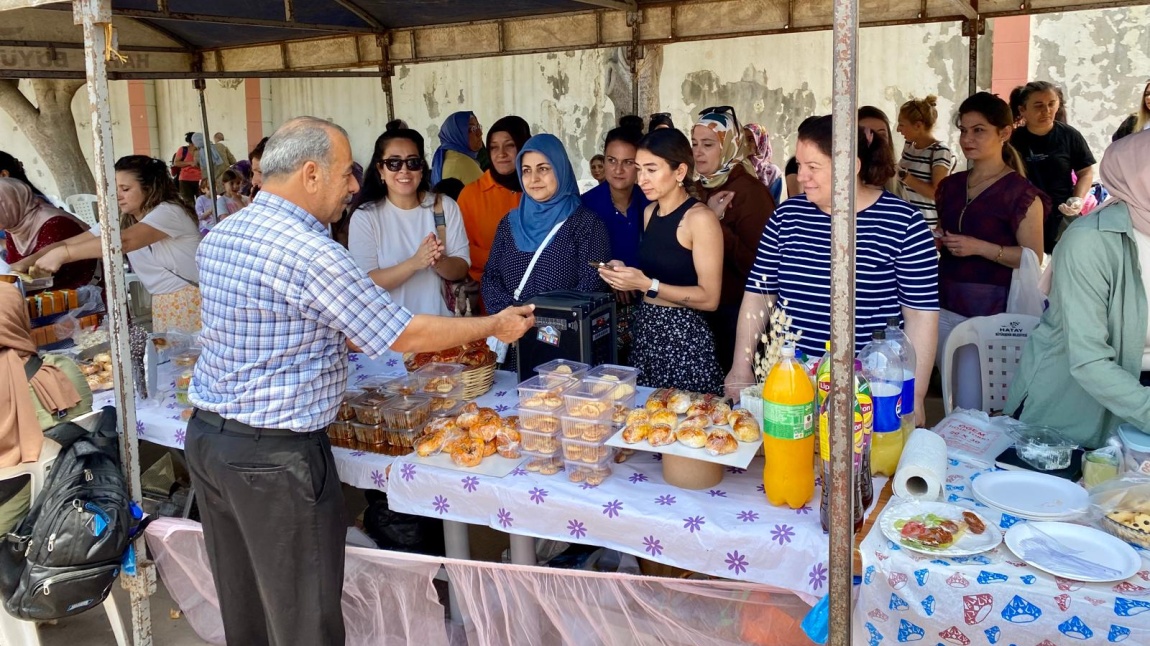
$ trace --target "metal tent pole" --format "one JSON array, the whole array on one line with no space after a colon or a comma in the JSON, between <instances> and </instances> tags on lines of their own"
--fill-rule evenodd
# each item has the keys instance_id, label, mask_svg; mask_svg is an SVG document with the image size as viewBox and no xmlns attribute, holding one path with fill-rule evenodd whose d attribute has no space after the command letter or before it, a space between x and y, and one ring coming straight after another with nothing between
<instances>
[{"instance_id":1,"label":"metal tent pole","mask_svg":"<svg viewBox=\"0 0 1150 646\"><path fill-rule=\"evenodd\" d=\"M138 503L142 500L140 481L139 446L136 423L135 384L131 361L123 253L114 182L112 126L107 73L106 57L114 46L110 0L73 0L74 23L83 25L88 100L91 111L94 165L106 290L110 298L107 309L114 369L113 376L117 413L117 431L120 437L121 462L131 498ZM121 582L130 592L134 645L150 646L152 642L149 596L155 589L155 567L146 557L146 546L142 537L134 544L138 560L136 576L121 575Z\"/></svg>"},{"instance_id":2,"label":"metal tent pole","mask_svg":"<svg viewBox=\"0 0 1150 646\"><path fill-rule=\"evenodd\" d=\"M212 220L213 224L218 223L220 214L217 209L217 201L216 172L213 159L214 145L209 132L209 124L205 101L206 79L199 78L194 80L194 86L197 92L201 115L203 136L207 153L205 157L207 164L209 191L211 199L211 209L213 216Z\"/></svg>"},{"instance_id":3,"label":"metal tent pole","mask_svg":"<svg viewBox=\"0 0 1150 646\"><path fill-rule=\"evenodd\" d=\"M853 510L855 479L853 464L853 387L854 353L855 194L857 157L857 104L858 0L834 0L832 52L833 76L832 98L833 130L832 154L833 190L832 204L830 314L832 351L829 423L831 462L829 488L830 578L828 587L830 619L828 643L832 646L850 646L853 568Z\"/></svg>"}]
</instances>

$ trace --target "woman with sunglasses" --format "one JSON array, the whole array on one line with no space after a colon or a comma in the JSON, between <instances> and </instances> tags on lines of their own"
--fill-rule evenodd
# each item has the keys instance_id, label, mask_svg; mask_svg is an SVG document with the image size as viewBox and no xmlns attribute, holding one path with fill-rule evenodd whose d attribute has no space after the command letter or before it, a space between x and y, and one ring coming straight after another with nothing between
<instances>
[{"instance_id":1,"label":"woman with sunglasses","mask_svg":"<svg viewBox=\"0 0 1150 646\"><path fill-rule=\"evenodd\" d=\"M742 385L755 382L752 364L758 340L775 306L782 306L791 321L791 332L802 333L796 346L811 356L821 355L830 336L830 300L832 201L831 116L809 118L799 126L796 152L803 195L789 199L774 213L763 233L753 271L748 279L740 316L734 365L728 376L729 395L737 398ZM938 269L933 236L921 213L904 201L879 188L896 173L893 152L877 133L860 128L858 135L858 167L855 181L856 229L855 353L863 348L874 330L886 327L889 316L901 320L917 354L914 413L919 426L925 421L922 406L933 365L938 327Z\"/></svg>"},{"instance_id":2,"label":"woman with sunglasses","mask_svg":"<svg viewBox=\"0 0 1150 646\"><path fill-rule=\"evenodd\" d=\"M441 288L442 280L454 281L465 277L469 266L468 243L459 209L454 200L430 192L424 157L424 140L418 132L408 129L395 129L384 132L377 140L370 165L365 171L364 186L352 214L349 230L349 251L356 264L366 272L376 284L388 290L395 302L414 314L453 315L444 303ZM446 227L446 239L441 240L436 233L435 203L439 200Z\"/></svg>"},{"instance_id":3,"label":"woman with sunglasses","mask_svg":"<svg viewBox=\"0 0 1150 646\"><path fill-rule=\"evenodd\" d=\"M610 247L607 231L598 217L581 203L574 171L564 148L556 136L542 133L529 139L517 157L517 166L524 193L519 204L499 224L482 279L482 296L488 314L495 314L512 305L549 291L570 290L601 293L605 288L594 266L609 259Z\"/></svg>"},{"instance_id":4,"label":"woman with sunglasses","mask_svg":"<svg viewBox=\"0 0 1150 646\"><path fill-rule=\"evenodd\" d=\"M681 132L671 129L660 129L650 133L640 141L636 155L639 187L652 203L644 212L644 233L639 247L636 266L630 267L615 258L599 272L611 287L619 291L641 291L645 296L634 315L632 364L640 370L639 384L651 387L673 387L695 392L721 394L723 387L723 376L716 354L715 340L704 318L705 313L714 310L720 303L723 257L723 232L712 211L689 194L685 186L693 171L693 156L689 142Z\"/></svg>"},{"instance_id":5,"label":"woman with sunglasses","mask_svg":"<svg viewBox=\"0 0 1150 646\"><path fill-rule=\"evenodd\" d=\"M443 122L439 134L441 144L434 153L432 164L430 181L431 185L436 185L444 179L455 178L467 185L479 179L483 172L479 160L479 153L483 147L483 132L476 116L471 111L460 111L452 114Z\"/></svg>"},{"instance_id":6,"label":"woman with sunglasses","mask_svg":"<svg viewBox=\"0 0 1150 646\"><path fill-rule=\"evenodd\" d=\"M725 372L730 369L735 346L734 339L744 286L755 259L756 244L776 204L768 188L760 181L753 165L745 158L744 133L730 105L706 109L691 131L696 194L719 217L723 239L723 265L721 298L717 309L705 315L715 340L720 364Z\"/></svg>"}]
</instances>

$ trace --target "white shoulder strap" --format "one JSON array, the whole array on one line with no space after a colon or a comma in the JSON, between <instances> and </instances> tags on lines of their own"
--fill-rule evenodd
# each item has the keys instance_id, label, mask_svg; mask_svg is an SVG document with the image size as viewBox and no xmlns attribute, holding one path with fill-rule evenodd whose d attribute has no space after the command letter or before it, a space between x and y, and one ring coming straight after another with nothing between
<instances>
[{"instance_id":1,"label":"white shoulder strap","mask_svg":"<svg viewBox=\"0 0 1150 646\"><path fill-rule=\"evenodd\" d=\"M523 290L526 285L535 266L542 253L557 232L562 226L565 220L556 224L550 231L535 252L517 288L513 294L513 300L518 301Z\"/></svg>"}]
</instances>

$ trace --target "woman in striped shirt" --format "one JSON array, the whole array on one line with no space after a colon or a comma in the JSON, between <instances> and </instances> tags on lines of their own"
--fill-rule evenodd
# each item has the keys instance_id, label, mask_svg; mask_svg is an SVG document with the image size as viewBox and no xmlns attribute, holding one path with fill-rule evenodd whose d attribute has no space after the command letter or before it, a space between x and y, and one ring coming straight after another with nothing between
<instances>
[{"instance_id":1,"label":"woman in striped shirt","mask_svg":"<svg viewBox=\"0 0 1150 646\"><path fill-rule=\"evenodd\" d=\"M796 152L799 165L799 180L805 193L784 202L767 222L747 284L740 313L733 367L727 378L729 396L737 397L736 385L754 381L752 362L759 335L777 301L781 303L792 320L791 330L802 334L797 346L809 355L821 355L830 336L831 203L832 199L831 116L809 118L800 125ZM870 130L860 129L856 187L855 352L867 344L873 331L886 326L887 317L900 317L916 350L916 423L924 423L922 404L934 359L938 325L938 269L933 237L921 213L890 193L876 188L894 176L894 157L887 143Z\"/></svg>"}]
</instances>

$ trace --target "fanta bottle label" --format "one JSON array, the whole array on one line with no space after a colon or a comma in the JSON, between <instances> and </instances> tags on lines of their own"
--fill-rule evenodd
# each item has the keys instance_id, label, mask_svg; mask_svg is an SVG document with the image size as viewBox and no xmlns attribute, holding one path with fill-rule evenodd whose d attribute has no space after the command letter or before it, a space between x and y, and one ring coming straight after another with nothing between
<instances>
[{"instance_id":1,"label":"fanta bottle label","mask_svg":"<svg viewBox=\"0 0 1150 646\"><path fill-rule=\"evenodd\" d=\"M800 404L788 405L764 401L764 408L763 431L765 437L786 440L800 440L811 436L814 432L814 421L811 404Z\"/></svg>"}]
</instances>

